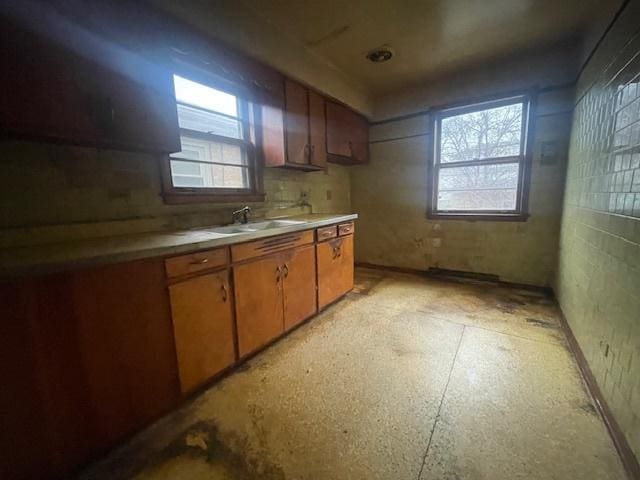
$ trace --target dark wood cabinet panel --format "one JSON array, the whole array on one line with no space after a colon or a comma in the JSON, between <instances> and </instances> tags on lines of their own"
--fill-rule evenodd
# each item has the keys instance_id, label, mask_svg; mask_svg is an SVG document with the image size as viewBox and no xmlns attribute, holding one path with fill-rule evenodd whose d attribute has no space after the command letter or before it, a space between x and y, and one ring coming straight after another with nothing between
<instances>
[{"instance_id":1,"label":"dark wood cabinet panel","mask_svg":"<svg viewBox=\"0 0 640 480\"><path fill-rule=\"evenodd\" d=\"M64 36L64 29L57 25L51 25L52 35L30 31L15 21L0 17L3 21L0 56L3 67L0 77L0 132L3 136L26 138L89 146L155 152L174 152L180 150L178 123L171 72L96 35L85 35L76 40L71 36Z\"/></svg>"},{"instance_id":2,"label":"dark wood cabinet panel","mask_svg":"<svg viewBox=\"0 0 640 480\"><path fill-rule=\"evenodd\" d=\"M352 121L350 129L352 141L352 153L353 163L358 164L364 164L368 163L369 155L369 128L368 121L360 115L354 114L352 118Z\"/></svg>"},{"instance_id":3,"label":"dark wood cabinet panel","mask_svg":"<svg viewBox=\"0 0 640 480\"><path fill-rule=\"evenodd\" d=\"M327 155L330 162L350 165L357 164L363 164L368 162L368 122L365 118L346 107L337 103L328 101L326 104L327 138Z\"/></svg>"},{"instance_id":4,"label":"dark wood cabinet panel","mask_svg":"<svg viewBox=\"0 0 640 480\"><path fill-rule=\"evenodd\" d=\"M201 385L218 373L233 364L236 359L235 355L232 300L229 284L229 270L195 277L169 286L178 366L182 392L187 393Z\"/></svg>"},{"instance_id":5,"label":"dark wood cabinet panel","mask_svg":"<svg viewBox=\"0 0 640 480\"><path fill-rule=\"evenodd\" d=\"M348 132L351 122L351 112L345 107L333 102L326 102L326 112L327 138L326 142L328 155L332 155L344 157L351 157L352 154L350 142L350 136Z\"/></svg>"},{"instance_id":6,"label":"dark wood cabinet panel","mask_svg":"<svg viewBox=\"0 0 640 480\"><path fill-rule=\"evenodd\" d=\"M318 305L320 309L324 308L348 292L353 288L354 276L353 235L349 235L317 244L318 291Z\"/></svg>"},{"instance_id":7,"label":"dark wood cabinet panel","mask_svg":"<svg viewBox=\"0 0 640 480\"><path fill-rule=\"evenodd\" d=\"M239 355L243 357L257 350L283 333L284 329L283 306L282 273L281 254L274 254L251 262L234 266L234 288Z\"/></svg>"},{"instance_id":8,"label":"dark wood cabinet panel","mask_svg":"<svg viewBox=\"0 0 640 480\"><path fill-rule=\"evenodd\" d=\"M283 272L284 280L283 284L284 296L284 320L285 330L289 330L317 312L316 291L316 264L314 246L310 245L291 250L282 254L283 262Z\"/></svg>"},{"instance_id":9,"label":"dark wood cabinet panel","mask_svg":"<svg viewBox=\"0 0 640 480\"><path fill-rule=\"evenodd\" d=\"M99 436L105 447L134 432L176 404L180 397L175 347L168 294L165 283L164 264L161 258L85 270L73 274L73 301L79 357L78 368L82 368L91 404L91 414L95 420Z\"/></svg>"},{"instance_id":10,"label":"dark wood cabinet panel","mask_svg":"<svg viewBox=\"0 0 640 480\"><path fill-rule=\"evenodd\" d=\"M286 104L285 121L285 126L287 150L287 162L303 165L309 164L310 157L309 134L309 122L308 91L305 87L292 81L287 79L285 82L285 100Z\"/></svg>"},{"instance_id":11,"label":"dark wood cabinet panel","mask_svg":"<svg viewBox=\"0 0 640 480\"><path fill-rule=\"evenodd\" d=\"M316 92L310 90L308 98L309 102L309 128L310 158L310 163L315 166L322 168L326 167L327 158L326 143L326 129L325 102L324 98Z\"/></svg>"},{"instance_id":12,"label":"dark wood cabinet panel","mask_svg":"<svg viewBox=\"0 0 640 480\"><path fill-rule=\"evenodd\" d=\"M12 472L2 478L47 478L61 476L80 463L86 462L176 405L180 398L174 341L162 260L148 260L79 271L0 285L3 347L3 360L0 368L3 384L0 400L11 420L3 424L3 438L10 438L14 448L6 448L1 468L11 468ZM25 445L25 451L16 450L16 445ZM24 458L24 452L29 452L29 459Z\"/></svg>"}]
</instances>

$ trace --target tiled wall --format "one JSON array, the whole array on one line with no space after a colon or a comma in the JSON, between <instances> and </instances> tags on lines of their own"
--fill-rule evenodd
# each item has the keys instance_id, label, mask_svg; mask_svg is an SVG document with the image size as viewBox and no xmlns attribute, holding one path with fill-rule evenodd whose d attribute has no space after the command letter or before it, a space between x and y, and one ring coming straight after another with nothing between
<instances>
[{"instance_id":1,"label":"tiled wall","mask_svg":"<svg viewBox=\"0 0 640 480\"><path fill-rule=\"evenodd\" d=\"M498 275L502 280L543 286L550 284L555 272L558 237L573 95L573 89L551 91L540 96L537 107L530 198L530 218L525 222L506 222L431 220L426 218L427 166L427 152L431 133L429 114L378 125L371 129L371 160L369 165L354 168L352 172L352 202L354 210L360 215L356 240L356 259L361 262L423 270L431 267ZM553 142L557 152L554 161L541 163L540 148L543 142Z\"/></svg>"},{"instance_id":2,"label":"tiled wall","mask_svg":"<svg viewBox=\"0 0 640 480\"><path fill-rule=\"evenodd\" d=\"M640 458L640 84L640 0L632 0L628 5L587 66L578 83L569 155L565 198L560 240L559 265L555 289L562 309L583 351L607 402L636 455Z\"/></svg>"},{"instance_id":3,"label":"tiled wall","mask_svg":"<svg viewBox=\"0 0 640 480\"><path fill-rule=\"evenodd\" d=\"M604 74L593 87L588 90L576 107L573 129L573 150L576 154L577 159L571 166L570 196L580 208L632 216L640 218L640 78L636 78L640 61L632 62L624 66L620 65L627 59L619 57L608 72L610 74L622 67L613 79ZM629 55L640 45L640 38L636 38L629 47Z\"/></svg>"},{"instance_id":4,"label":"tiled wall","mask_svg":"<svg viewBox=\"0 0 640 480\"><path fill-rule=\"evenodd\" d=\"M150 155L28 142L2 142L0 146L2 173L0 177L0 246L32 244L90 237L226 223L230 222L230 213L239 204L216 204L170 205L164 204L161 194L159 159ZM308 173L266 168L264 178L267 202L252 204L256 216L266 215L277 216L299 213L309 213L310 207L300 204L311 203L314 213L341 213L351 211L349 169L345 167L330 165L327 172Z\"/></svg>"}]
</instances>

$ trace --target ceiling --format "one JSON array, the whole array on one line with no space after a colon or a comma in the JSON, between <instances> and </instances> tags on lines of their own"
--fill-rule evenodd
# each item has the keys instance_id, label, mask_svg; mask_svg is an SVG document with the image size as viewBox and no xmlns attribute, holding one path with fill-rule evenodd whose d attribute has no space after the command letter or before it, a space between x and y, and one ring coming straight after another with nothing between
<instances>
[{"instance_id":1,"label":"ceiling","mask_svg":"<svg viewBox=\"0 0 640 480\"><path fill-rule=\"evenodd\" d=\"M438 76L476 66L483 63L580 40L581 36L599 20L612 18L622 2L617 0L240 0L250 9L284 33L304 44L306 48L343 72L373 94L382 94ZM364 57L368 51L385 44L390 45L395 52L394 58L385 63L372 63Z\"/></svg>"}]
</instances>

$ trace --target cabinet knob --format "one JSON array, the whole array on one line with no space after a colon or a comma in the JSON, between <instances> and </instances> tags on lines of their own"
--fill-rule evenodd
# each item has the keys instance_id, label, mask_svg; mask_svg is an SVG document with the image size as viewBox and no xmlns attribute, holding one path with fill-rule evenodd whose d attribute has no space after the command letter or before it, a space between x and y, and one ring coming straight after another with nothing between
<instances>
[{"instance_id":1,"label":"cabinet knob","mask_svg":"<svg viewBox=\"0 0 640 480\"><path fill-rule=\"evenodd\" d=\"M221 288L222 292L222 296L223 302L226 302L228 298L227 284L222 284Z\"/></svg>"},{"instance_id":2,"label":"cabinet knob","mask_svg":"<svg viewBox=\"0 0 640 480\"><path fill-rule=\"evenodd\" d=\"M289 269L287 264L285 263L283 267L284 273L284 278L287 278L289 273Z\"/></svg>"},{"instance_id":3,"label":"cabinet knob","mask_svg":"<svg viewBox=\"0 0 640 480\"><path fill-rule=\"evenodd\" d=\"M276 283L279 283L281 278L282 268L283 267L278 266L276 269Z\"/></svg>"}]
</instances>

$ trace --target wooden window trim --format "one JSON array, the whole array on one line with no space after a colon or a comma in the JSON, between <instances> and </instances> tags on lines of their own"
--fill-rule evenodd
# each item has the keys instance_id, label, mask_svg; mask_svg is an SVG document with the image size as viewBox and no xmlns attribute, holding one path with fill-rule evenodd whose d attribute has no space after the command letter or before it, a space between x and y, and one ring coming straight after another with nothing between
<instances>
[{"instance_id":1,"label":"wooden window trim","mask_svg":"<svg viewBox=\"0 0 640 480\"><path fill-rule=\"evenodd\" d=\"M500 97L490 97L467 103L457 103L452 105L439 107L433 114L431 125L432 130L427 158L427 208L426 217L430 219L472 221L526 222L530 216L528 212L532 162L533 140L535 124L536 97L535 92L528 91L514 93ZM441 211L435 210L438 180L438 172L440 168L436 167L436 161L438 157L440 121L453 113L462 114L517 103L513 100L521 100L525 106L523 110L524 132L521 138L521 156L489 158L478 161L455 162L446 167L457 166L506 163L516 163L512 160L518 158L519 169L518 188L518 195L516 209L512 211Z\"/></svg>"},{"instance_id":2,"label":"wooden window trim","mask_svg":"<svg viewBox=\"0 0 640 480\"><path fill-rule=\"evenodd\" d=\"M165 204L219 203L265 202L265 195L263 183L263 166L259 159L256 146L256 138L254 112L254 105L246 100L242 94L242 89L231 88L227 83L220 82L213 78L206 78L200 74L192 75L188 68L183 67L174 69L175 74L210 87L235 95L238 100L240 111L239 119L242 123L243 139L237 139L205 133L201 134L185 129L180 129L180 134L184 131L190 136L200 137L219 141L233 145L238 145L243 148L247 156L247 167L249 171L250 188L217 188L175 187L173 183L170 163L172 159L177 161L184 160L170 155L164 155L161 161L160 167L162 190L161 194ZM176 100L176 109L178 103L185 104ZM225 116L229 116L218 112L213 112ZM206 111L206 108L196 107ZM196 161L192 163L201 163Z\"/></svg>"}]
</instances>

